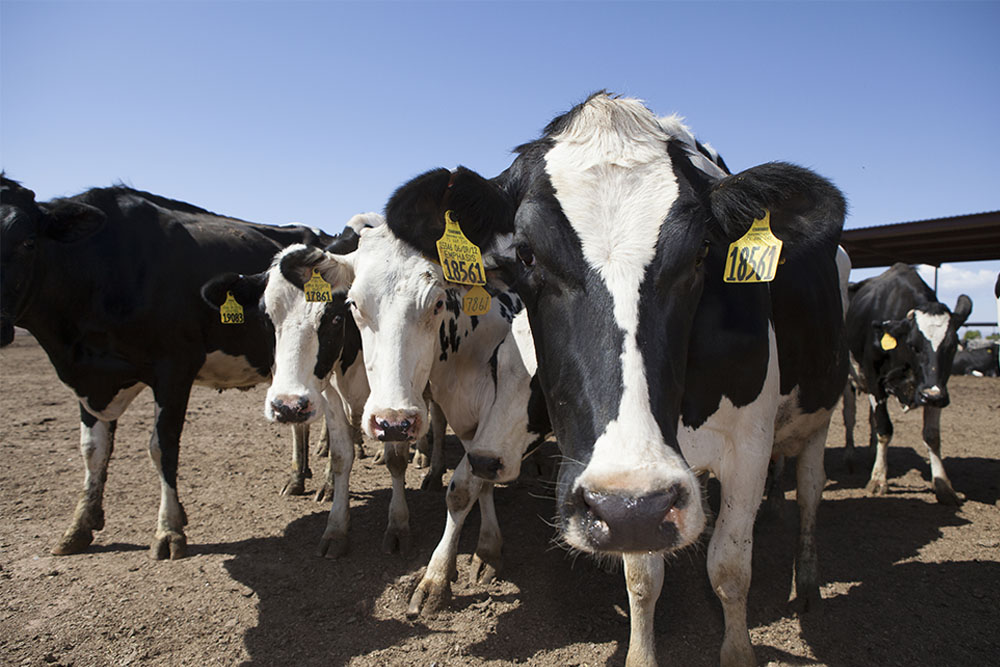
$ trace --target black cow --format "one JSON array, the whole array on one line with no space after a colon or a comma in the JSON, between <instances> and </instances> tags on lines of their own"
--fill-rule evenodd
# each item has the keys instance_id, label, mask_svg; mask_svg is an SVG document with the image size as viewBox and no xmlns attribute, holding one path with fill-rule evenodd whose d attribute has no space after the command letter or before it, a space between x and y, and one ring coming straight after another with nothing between
<instances>
[{"instance_id":1,"label":"black cow","mask_svg":"<svg viewBox=\"0 0 1000 667\"><path fill-rule=\"evenodd\" d=\"M842 292L846 277L836 258L846 205L838 189L809 170L775 162L729 176L675 119L657 119L641 102L600 93L551 122L540 139L520 147L512 166L490 181L467 169L429 171L399 189L387 207L387 221L394 233L435 259L435 241L443 235L446 212L516 287L527 308L538 360L538 377L564 458L557 486L560 538L574 550L623 557L631 611L628 666L654 664L653 610L664 579L664 555L698 541L706 522L697 471L713 471L722 485L722 504L708 548L708 575L724 609L726 630L721 652L722 665L755 664L746 624L753 526L772 452L797 456L802 529L796 576L797 595L806 601L819 599L813 522L824 479L823 447L830 416L846 377ZM767 263L781 262L773 283L729 284L724 278L749 276L750 255L736 250L737 263L727 268L731 242L744 236L755 219L769 218L772 232L784 242L782 253L762 251Z\"/></svg>"},{"instance_id":2,"label":"black cow","mask_svg":"<svg viewBox=\"0 0 1000 667\"><path fill-rule=\"evenodd\" d=\"M81 552L104 525L102 497L117 420L132 401L146 386L153 389L156 407L150 454L161 480L161 503L151 553L154 558L181 558L186 551L185 514L176 494L179 442L191 386L195 383L221 388L246 388L269 379L273 358L273 334L266 321L249 313L244 324L222 324L220 315L201 300L201 284L221 270L247 273L264 270L277 250L296 242L325 245L331 236L300 226L272 227L219 216L192 205L124 187L93 189L73 197L36 204L34 193L4 176L2 180L2 300L0 304L0 344L12 342L15 324L31 331L48 355L60 379L75 392L80 402L81 448L86 470L84 491L71 524L52 552L57 555Z\"/></svg>"},{"instance_id":3,"label":"black cow","mask_svg":"<svg viewBox=\"0 0 1000 667\"><path fill-rule=\"evenodd\" d=\"M952 375L972 375L980 377L997 377L1000 373L998 366L998 350L1000 350L1000 343L993 341L989 345L977 347L966 346L961 348L956 352L952 368Z\"/></svg>"},{"instance_id":4,"label":"black cow","mask_svg":"<svg viewBox=\"0 0 1000 667\"><path fill-rule=\"evenodd\" d=\"M888 396L895 396L906 409L923 407L923 439L929 453L935 494L939 503L957 506L960 502L947 476L940 455L940 414L949 402L947 384L958 343L957 331L971 313L972 301L966 294L959 297L954 312L938 301L933 291L911 266L898 262L884 273L851 286L850 304L847 314L847 332L851 358L851 379L844 393L844 416L846 435L845 461L849 471L853 469L854 448L855 392L860 391L870 394L870 445L876 448L875 460L867 488L871 494L884 494L887 490L887 451L893 431L887 408Z\"/></svg>"}]
</instances>

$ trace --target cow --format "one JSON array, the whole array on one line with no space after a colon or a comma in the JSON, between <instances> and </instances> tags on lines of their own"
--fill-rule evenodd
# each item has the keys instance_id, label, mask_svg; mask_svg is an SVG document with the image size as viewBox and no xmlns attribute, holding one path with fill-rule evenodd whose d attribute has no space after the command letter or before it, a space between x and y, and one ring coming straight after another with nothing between
<instances>
[{"instance_id":1,"label":"cow","mask_svg":"<svg viewBox=\"0 0 1000 667\"><path fill-rule=\"evenodd\" d=\"M631 613L628 666L655 664L653 612L664 578L664 556L697 542L707 522L698 472L711 471L721 482L721 505L708 546L708 574L725 614L725 633L720 653L723 666L755 664L745 618L754 522L771 454L796 455L801 526L795 578L796 595L809 609L819 598L814 523L824 479L823 447L832 409L840 397L847 371L841 286L846 280L836 258L846 205L840 190L812 171L786 163L769 163L729 176L687 132L653 115L640 100L614 97L602 91L550 122L540 138L520 147L511 166L491 180L465 168L432 170L413 179L395 193L399 206L386 208L390 230L432 259L449 217L496 266L525 303L536 352L539 383L563 458L556 483L560 538L572 550L623 559ZM730 249L758 220L784 243L780 252L762 250L765 266L755 260L757 250ZM752 278L777 266L773 282L732 284L725 279Z\"/></svg>"},{"instance_id":2,"label":"cow","mask_svg":"<svg viewBox=\"0 0 1000 667\"><path fill-rule=\"evenodd\" d=\"M958 506L961 502L948 479L940 454L940 411L950 403L947 385L958 343L957 331L971 313L972 300L964 294L958 297L954 311L938 301L934 292L911 266L898 262L883 273L852 285L847 318L847 333L851 364L850 382L844 392L845 464L852 471L854 455L855 391L870 395L870 445L875 448L875 459L867 489L870 494L879 495L887 493L887 453L893 432L888 410L888 398L893 395L905 409L923 407L923 441L929 455L935 495L939 503Z\"/></svg>"},{"instance_id":3,"label":"cow","mask_svg":"<svg viewBox=\"0 0 1000 667\"><path fill-rule=\"evenodd\" d=\"M348 300L362 337L370 391L361 424L367 436L385 442L389 469L406 463L397 453L428 430L429 398L436 402L466 451L448 485L446 500L448 515L445 531L408 606L407 615L412 617L438 609L450 596L450 579L456 563L458 540L464 519L478 499L482 520L478 542L469 570L470 581L484 583L493 579L502 566L502 539L493 501L493 485L517 479L525 449L549 432L544 403L532 381L533 357L525 320L513 331L512 322L523 306L515 293L491 287L491 305L485 313L470 316L462 306L462 287L446 282L441 266L397 238L386 226L363 231L356 253L341 255L308 249L285 255L289 271L303 278L316 270L336 289L348 289ZM410 545L406 532L399 535L401 547Z\"/></svg>"},{"instance_id":4,"label":"cow","mask_svg":"<svg viewBox=\"0 0 1000 667\"><path fill-rule=\"evenodd\" d=\"M222 307L228 293L234 294L247 310L265 319L273 329L275 344L273 378L264 401L264 414L268 420L281 423L309 423L323 416L330 435L329 461L325 482L316 495L317 500L332 499L331 511L318 551L321 556L336 558L346 553L348 547L349 503L349 481L355 453L352 443L359 441L361 413L369 394L369 388L360 334L345 302L345 289L331 289L328 300L307 301L304 288L314 273L301 258L324 256L320 249L295 243L276 254L268 270L254 275L223 274L212 279L201 289L205 299L216 308ZM389 465L393 478L393 496L390 504L389 525L383 543L385 551L394 550L401 532L409 533L405 494L404 466ZM351 253L358 247L358 232L383 222L378 214L363 214L352 218L344 232L326 250L332 253ZM443 470L443 454L435 450L433 457L440 468L430 470L425 478L425 487L432 486L435 478L439 487ZM442 417L434 420L436 450L443 446L445 423Z\"/></svg>"},{"instance_id":5,"label":"cow","mask_svg":"<svg viewBox=\"0 0 1000 667\"><path fill-rule=\"evenodd\" d=\"M1000 373L1000 367L998 367L998 352L1000 352L1000 344L996 341L988 341L987 345L974 347L970 345L960 346L955 355L952 367L952 375L971 375L979 377L997 377Z\"/></svg>"},{"instance_id":6,"label":"cow","mask_svg":"<svg viewBox=\"0 0 1000 667\"><path fill-rule=\"evenodd\" d=\"M12 342L15 324L31 332L46 352L61 381L76 393L80 403L80 445L85 467L84 489L69 527L51 552L59 556L84 551L104 524L102 497L118 419L143 388L153 388L156 420L148 449L161 483L160 507L150 554L157 559L184 557L186 516L177 494L179 443L192 384L220 388L248 388L269 379L273 355L270 329L264 321L249 315L242 324L227 324L200 299L200 286L217 271L261 271L280 248L296 242L325 245L332 239L321 231L300 226L273 227L220 216L193 205L122 186L89 190L76 196L38 203L33 192L3 175L2 180L2 299L0 303L0 345ZM298 440L308 429L303 426L294 430Z\"/></svg>"}]
</instances>

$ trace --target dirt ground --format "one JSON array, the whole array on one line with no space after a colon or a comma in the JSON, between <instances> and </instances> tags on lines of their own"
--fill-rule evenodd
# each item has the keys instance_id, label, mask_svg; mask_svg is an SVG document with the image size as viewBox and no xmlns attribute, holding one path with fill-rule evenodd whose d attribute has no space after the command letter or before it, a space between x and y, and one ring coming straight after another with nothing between
<instances>
[{"instance_id":1,"label":"dirt ground","mask_svg":"<svg viewBox=\"0 0 1000 667\"><path fill-rule=\"evenodd\" d=\"M422 472L410 467L406 484L416 551L410 559L379 551L389 503L389 473L369 457L357 462L352 480L350 552L338 561L314 556L329 507L309 498L278 495L290 467L290 432L263 420L263 387L247 392L194 389L182 442L179 490L188 515L189 556L181 561L152 561L148 555L160 490L146 451L153 414L150 392L141 395L120 422L105 497L106 526L86 553L58 558L48 553L67 525L82 485L77 406L32 338L22 332L0 355L0 665L203 665L207 664L376 665L622 665L628 636L627 599L621 572L603 570L584 557L573 559L553 544L551 487L538 477L496 491L496 503L505 539L502 579L485 588L469 586L460 574L451 607L432 619L406 620L406 602L444 527L444 494L418 490ZM748 617L757 660L768 665L1000 665L1000 379L961 377L951 379L952 405L942 413L945 465L965 504L959 510L938 506L928 486L929 468L921 451L919 414L892 412L897 431L890 457L890 493L882 498L865 496L866 472L848 474L843 465L843 428L838 413L829 437L826 466L829 479L818 519L823 610L800 617L787 605L797 529L792 470L786 477L787 496L781 516L759 518ZM707 582L704 545L672 558L656 613L657 651L663 665L715 665L722 636L722 610ZM467 566L480 521L474 510L464 530L458 567ZM461 447L452 438L447 449L449 470L460 460ZM867 443L867 421L859 418L856 439ZM313 458L314 490L325 460Z\"/></svg>"}]
</instances>

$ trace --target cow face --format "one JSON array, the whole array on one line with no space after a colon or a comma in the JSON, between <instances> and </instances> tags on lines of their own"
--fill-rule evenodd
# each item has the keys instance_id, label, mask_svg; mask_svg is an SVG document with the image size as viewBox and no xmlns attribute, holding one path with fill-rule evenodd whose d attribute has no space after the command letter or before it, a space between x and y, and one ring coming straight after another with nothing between
<instances>
[{"instance_id":1,"label":"cow face","mask_svg":"<svg viewBox=\"0 0 1000 667\"><path fill-rule=\"evenodd\" d=\"M783 164L766 165L729 178L694 145L672 134L639 102L597 95L549 125L543 138L519 149L520 155L506 172L490 182L467 170L429 172L399 189L387 207L387 221L397 234L430 255L441 232L445 209L461 222L464 234L504 266L526 305L536 348L539 379L564 459L559 475L558 503L562 536L574 548L599 552L663 551L682 547L696 540L705 524L699 485L678 449L677 430L692 325L708 273L719 283L729 241L742 235L755 218L770 210L773 230L792 252L800 239L809 237L808 221L819 213L843 217L843 201L833 188L810 172Z\"/></svg>"},{"instance_id":2,"label":"cow face","mask_svg":"<svg viewBox=\"0 0 1000 667\"><path fill-rule=\"evenodd\" d=\"M43 206L37 205L33 192L5 176L0 177L0 262L0 347L9 344L14 338L14 325L20 323L32 303L31 295L37 285L44 264L45 244L50 243L73 243L89 237L102 229L107 219L104 213L93 207L66 200Z\"/></svg>"},{"instance_id":3,"label":"cow face","mask_svg":"<svg viewBox=\"0 0 1000 667\"><path fill-rule=\"evenodd\" d=\"M958 344L957 332L971 312L972 303L968 296L960 295L953 313L943 304L935 302L926 303L908 312L904 319L873 322L873 345L877 348L876 357L889 360L884 374L886 389L909 408L925 405L942 408L949 404L947 385Z\"/></svg>"}]
</instances>

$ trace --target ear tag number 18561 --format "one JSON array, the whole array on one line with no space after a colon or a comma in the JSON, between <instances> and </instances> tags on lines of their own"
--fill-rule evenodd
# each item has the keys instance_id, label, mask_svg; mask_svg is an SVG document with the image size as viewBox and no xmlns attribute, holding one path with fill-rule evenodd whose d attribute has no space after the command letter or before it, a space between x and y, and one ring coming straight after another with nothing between
<instances>
[{"instance_id":1,"label":"ear tag number 18561","mask_svg":"<svg viewBox=\"0 0 1000 667\"><path fill-rule=\"evenodd\" d=\"M220 307L220 315L222 324L244 324L244 312L242 307L235 299L231 292L227 292L227 296L225 301Z\"/></svg>"},{"instance_id":2,"label":"ear tag number 18561","mask_svg":"<svg viewBox=\"0 0 1000 667\"><path fill-rule=\"evenodd\" d=\"M448 209L445 213L445 231L436 243L440 263L446 280L453 283L476 286L467 293L463 300L463 310L470 315L483 315L490 309L491 297L482 287L486 282L480 249L465 236L458 222L451 217L452 211Z\"/></svg>"},{"instance_id":3,"label":"ear tag number 18561","mask_svg":"<svg viewBox=\"0 0 1000 667\"><path fill-rule=\"evenodd\" d=\"M323 279L318 269L314 268L312 276L303 286L307 302L332 302L332 291L330 283Z\"/></svg>"},{"instance_id":4,"label":"ear tag number 18561","mask_svg":"<svg viewBox=\"0 0 1000 667\"><path fill-rule=\"evenodd\" d=\"M766 210L763 218L754 220L746 234L730 245L724 272L724 283L752 283L769 282L774 279L782 248L782 241L773 235L770 228L770 213Z\"/></svg>"}]
</instances>

